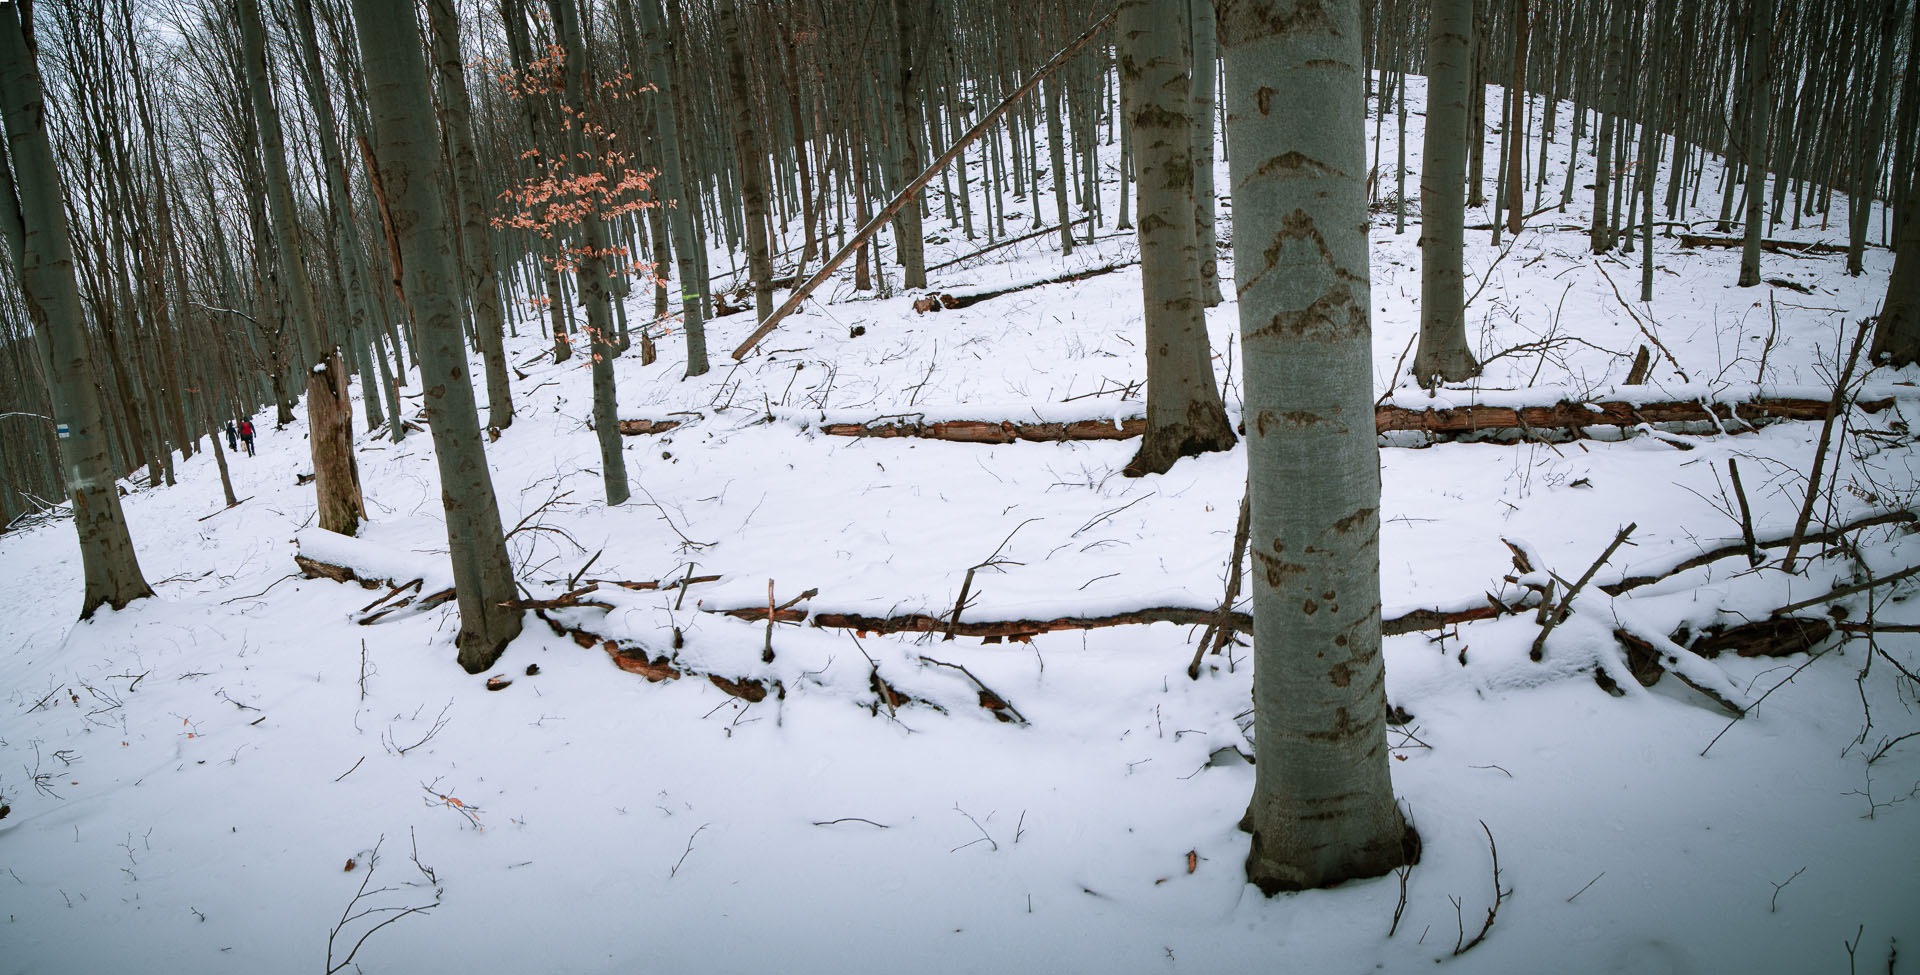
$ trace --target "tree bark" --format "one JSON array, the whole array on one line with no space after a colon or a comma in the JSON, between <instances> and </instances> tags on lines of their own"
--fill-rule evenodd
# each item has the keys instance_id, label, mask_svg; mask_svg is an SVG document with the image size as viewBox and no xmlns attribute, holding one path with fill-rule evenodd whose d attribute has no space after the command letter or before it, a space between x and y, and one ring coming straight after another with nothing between
<instances>
[{"instance_id":1,"label":"tree bark","mask_svg":"<svg viewBox=\"0 0 1920 975\"><path fill-rule=\"evenodd\" d=\"M757 99L746 66L746 44L735 0L718 0L716 16L726 56L728 83L732 90L732 131L740 173L748 268L753 287L756 319L765 319L772 311L772 273L768 235L767 163L754 108Z\"/></svg>"},{"instance_id":2,"label":"tree bark","mask_svg":"<svg viewBox=\"0 0 1920 975\"><path fill-rule=\"evenodd\" d=\"M675 106L671 67L673 39L666 30L657 0L631 0L640 7L640 24L645 34L650 76L656 91L650 96L658 100L657 110L660 172L657 197L671 207L668 216L681 294L682 322L687 344L686 378L704 375L709 368L701 303L703 285L696 252L702 245L694 231L692 211L696 205L683 174L678 113Z\"/></svg>"},{"instance_id":3,"label":"tree bark","mask_svg":"<svg viewBox=\"0 0 1920 975\"><path fill-rule=\"evenodd\" d=\"M75 518L84 577L80 618L87 619L103 604L118 611L133 600L154 595L140 569L120 501L103 416L85 340L85 324L66 221L65 192L47 135L43 88L20 4L0 4L0 106L13 172L0 197L9 217L9 255L15 264L31 322L46 341L36 347L44 350L64 475Z\"/></svg>"},{"instance_id":4,"label":"tree bark","mask_svg":"<svg viewBox=\"0 0 1920 975\"><path fill-rule=\"evenodd\" d=\"M1465 329L1463 261L1466 151L1470 133L1467 100L1471 93L1469 44L1473 0L1434 0L1429 30L1429 64L1428 109L1422 151L1421 197L1421 321L1419 345L1410 371L1425 389L1443 382L1458 382L1480 374L1481 368L1469 348Z\"/></svg>"},{"instance_id":5,"label":"tree bark","mask_svg":"<svg viewBox=\"0 0 1920 975\"><path fill-rule=\"evenodd\" d=\"M411 4L398 5L382 0L353 0L374 128L381 146L382 179L389 191L394 231L405 258L406 288L417 321L424 400L439 469L452 567L462 621L455 640L460 665L471 674L490 668L521 628L521 613L500 606L516 594L479 425L463 340L463 319L456 290L462 276L453 248L454 223L444 209L440 190L439 149L425 56L418 43Z\"/></svg>"},{"instance_id":6,"label":"tree bark","mask_svg":"<svg viewBox=\"0 0 1920 975\"><path fill-rule=\"evenodd\" d=\"M440 81L440 104L452 166L453 181L460 210L460 233L463 244L461 265L467 292L467 304L482 353L489 408L487 425L504 430L512 424L513 412L503 341L503 316L489 235L488 198L481 177L474 142L471 104L465 80L458 16L453 0L428 0L432 56Z\"/></svg>"},{"instance_id":7,"label":"tree bark","mask_svg":"<svg viewBox=\"0 0 1920 975\"><path fill-rule=\"evenodd\" d=\"M1772 0L1750 0L1749 15L1752 19L1747 52L1747 129L1743 152L1748 161L1745 242L1737 283L1741 288L1760 285L1760 263L1768 153L1768 127L1771 115L1770 100L1774 66L1771 55L1773 7Z\"/></svg>"},{"instance_id":8,"label":"tree bark","mask_svg":"<svg viewBox=\"0 0 1920 975\"><path fill-rule=\"evenodd\" d=\"M1920 361L1920 169L1908 177L1909 185L1901 211L1895 262L1877 324L1871 351L1872 362L1897 367Z\"/></svg>"},{"instance_id":9,"label":"tree bark","mask_svg":"<svg viewBox=\"0 0 1920 975\"><path fill-rule=\"evenodd\" d=\"M600 451L606 503L611 506L623 503L631 496L619 432L612 362L615 352L606 260L610 247L603 217L594 201L588 200L578 226L580 242L576 263L576 281L586 308L592 372L594 429ZM566 157L591 170L600 169L601 152L590 126L586 50L573 0L548 0L548 6L565 59L565 98L573 123L563 135L567 145Z\"/></svg>"},{"instance_id":10,"label":"tree bark","mask_svg":"<svg viewBox=\"0 0 1920 975\"><path fill-rule=\"evenodd\" d=\"M1235 200L1234 264L1246 368L1255 666L1256 780L1242 827L1253 834L1246 874L1264 893L1315 888L1385 873L1415 858L1416 842L1394 799L1388 761L1379 579L1379 460L1370 415L1372 375L1365 190L1365 117L1357 0L1222 0L1219 17L1226 64L1230 166Z\"/></svg>"},{"instance_id":11,"label":"tree bark","mask_svg":"<svg viewBox=\"0 0 1920 975\"><path fill-rule=\"evenodd\" d=\"M287 169L284 141L265 60L265 39L257 0L240 0L239 6L248 93L257 126L273 235L286 289L287 310L299 331L309 359L306 371L309 446L314 469L319 528L352 536L366 516L352 443L352 421L347 373L343 360L326 335L313 304Z\"/></svg>"},{"instance_id":12,"label":"tree bark","mask_svg":"<svg viewBox=\"0 0 1920 975\"><path fill-rule=\"evenodd\" d=\"M1123 472L1129 477L1165 472L1181 457L1231 448L1236 440L1214 381L1203 311L1195 281L1199 274L1189 69L1183 49L1187 33L1185 0L1130 0L1118 7L1119 72L1126 94L1138 174L1138 220L1147 365L1147 429L1139 449Z\"/></svg>"}]
</instances>

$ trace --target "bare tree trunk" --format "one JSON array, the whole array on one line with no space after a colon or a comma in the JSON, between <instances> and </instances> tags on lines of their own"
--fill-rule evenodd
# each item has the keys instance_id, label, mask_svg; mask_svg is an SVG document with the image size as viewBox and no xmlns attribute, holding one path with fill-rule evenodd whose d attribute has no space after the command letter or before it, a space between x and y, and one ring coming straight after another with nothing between
<instances>
[{"instance_id":1,"label":"bare tree trunk","mask_svg":"<svg viewBox=\"0 0 1920 975\"><path fill-rule=\"evenodd\" d=\"M754 290L756 319L764 320L772 311L772 273L767 230L768 212L766 158L754 109L756 98L746 67L746 45L735 0L718 0L716 18L726 53L727 73L732 93L732 130L740 173L748 267Z\"/></svg>"},{"instance_id":2,"label":"bare tree trunk","mask_svg":"<svg viewBox=\"0 0 1920 975\"><path fill-rule=\"evenodd\" d=\"M1469 47L1473 0L1433 0L1430 16L1428 65L1429 79L1421 181L1421 324L1418 349L1410 370L1422 387L1431 388L1443 381L1456 382L1481 374L1470 349L1465 332L1463 258L1465 200L1463 186L1470 116L1466 99L1471 95Z\"/></svg>"},{"instance_id":3,"label":"bare tree trunk","mask_svg":"<svg viewBox=\"0 0 1920 975\"><path fill-rule=\"evenodd\" d=\"M461 266L466 286L467 304L483 357L489 408L487 426L504 430L512 424L513 412L503 341L503 317L489 236L488 197L483 186L473 139L472 112L464 74L464 61L459 34L459 19L452 0L428 0L432 56L440 81L440 106L453 165L452 176L460 208L460 231L464 245Z\"/></svg>"},{"instance_id":4,"label":"bare tree trunk","mask_svg":"<svg viewBox=\"0 0 1920 975\"><path fill-rule=\"evenodd\" d=\"M318 512L317 523L320 528L352 536L366 516L352 444L352 421L346 368L336 348L329 342L313 305L287 170L284 143L265 60L265 40L257 0L240 0L240 15L248 91L258 130L273 234L286 287L289 311L312 359L306 372L309 447L314 468Z\"/></svg>"},{"instance_id":5,"label":"bare tree trunk","mask_svg":"<svg viewBox=\"0 0 1920 975\"><path fill-rule=\"evenodd\" d=\"M671 64L673 38L666 30L657 0L630 0L639 6L641 27L645 34L651 79L656 91L650 96L658 100L658 134L662 148L659 155L660 179L658 198L668 201L671 208L667 217L672 236L681 296L682 322L687 342L686 378L704 375L709 369L701 301L704 286L696 252L702 245L693 229L694 202L683 174L680 128L674 98Z\"/></svg>"},{"instance_id":6,"label":"bare tree trunk","mask_svg":"<svg viewBox=\"0 0 1920 975\"><path fill-rule=\"evenodd\" d=\"M462 277L452 246L456 226L444 209L440 192L439 147L425 57L414 25L413 7L380 0L353 0L373 122L381 148L382 180L390 188L394 230L405 260L406 285L421 346L422 389L440 475L453 574L462 623L455 639L460 664L471 674L490 668L521 628L521 613L501 606L516 595L480 429L463 340L463 319L456 289Z\"/></svg>"},{"instance_id":7,"label":"bare tree trunk","mask_svg":"<svg viewBox=\"0 0 1920 975\"><path fill-rule=\"evenodd\" d=\"M1236 193L1235 272L1246 366L1254 635L1255 785L1242 826L1254 836L1246 865L1248 879L1269 895L1380 875L1415 858L1416 843L1392 795L1386 736L1379 575L1379 460L1373 425L1353 420L1371 413L1372 379L1365 189L1365 117L1357 0L1221 0L1219 18L1226 62L1230 168ZM1285 106L1271 96L1288 92Z\"/></svg>"},{"instance_id":8,"label":"bare tree trunk","mask_svg":"<svg viewBox=\"0 0 1920 975\"><path fill-rule=\"evenodd\" d=\"M1193 136L1188 94L1190 85L1183 49L1187 33L1185 0L1130 0L1120 6L1117 24L1122 84L1126 87L1138 173L1139 232L1147 359L1147 428L1139 449L1124 471L1129 477L1165 472L1181 457L1231 448L1236 440L1213 376L1203 310L1194 283L1199 271L1192 158Z\"/></svg>"},{"instance_id":9,"label":"bare tree trunk","mask_svg":"<svg viewBox=\"0 0 1920 975\"><path fill-rule=\"evenodd\" d=\"M1773 0L1750 0L1749 15L1752 19L1747 52L1747 75L1749 86L1747 94L1748 127L1745 139L1745 154L1748 160L1745 241L1737 285L1743 287L1760 285L1760 262L1768 152L1768 126L1771 114L1770 99L1774 67L1771 55Z\"/></svg>"},{"instance_id":10,"label":"bare tree trunk","mask_svg":"<svg viewBox=\"0 0 1920 975\"><path fill-rule=\"evenodd\" d=\"M610 251L604 220L595 202L590 200L579 222L580 240L576 279L586 309L592 366L594 428L600 451L606 502L611 507L625 502L630 494L615 403L614 349L605 257ZM574 123L565 133L568 157L593 170L599 169L601 156L596 137L588 131L588 87L586 53L573 0L548 0L548 5L565 58L565 98Z\"/></svg>"},{"instance_id":11,"label":"bare tree trunk","mask_svg":"<svg viewBox=\"0 0 1920 975\"><path fill-rule=\"evenodd\" d=\"M74 513L84 576L80 618L89 618L102 604L120 610L133 600L154 595L140 568L120 502L85 338L85 321L75 277L65 210L65 191L47 135L41 78L21 20L21 4L0 4L0 108L13 161L13 176L0 182L0 208L8 211L9 245L33 326L46 337L47 369L64 475Z\"/></svg>"}]
</instances>

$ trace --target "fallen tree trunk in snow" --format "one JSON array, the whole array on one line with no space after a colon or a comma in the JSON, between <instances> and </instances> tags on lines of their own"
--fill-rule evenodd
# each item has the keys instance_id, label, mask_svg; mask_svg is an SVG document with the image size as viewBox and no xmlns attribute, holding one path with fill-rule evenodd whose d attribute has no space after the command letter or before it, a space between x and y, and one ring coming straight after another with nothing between
<instances>
[{"instance_id":1,"label":"fallen tree trunk in snow","mask_svg":"<svg viewBox=\"0 0 1920 975\"><path fill-rule=\"evenodd\" d=\"M1847 246L1829 243L1801 242L1778 239L1763 239L1760 245L1762 249L1771 252L1787 251L1814 254L1844 254L1848 252ZM1682 234L1679 239L1682 247L1709 247L1736 248L1744 246L1746 238L1696 234Z\"/></svg>"},{"instance_id":2,"label":"fallen tree trunk in snow","mask_svg":"<svg viewBox=\"0 0 1920 975\"><path fill-rule=\"evenodd\" d=\"M949 309L959 309L1007 295L1052 284L1075 282L1115 272L1136 265L1139 261L1127 261L1119 263L1098 266L1052 276L1039 280L1023 282L995 289L963 292L956 294L945 292L932 292L914 302L914 310L919 313Z\"/></svg>"},{"instance_id":3,"label":"fallen tree trunk in snow","mask_svg":"<svg viewBox=\"0 0 1920 975\"><path fill-rule=\"evenodd\" d=\"M1592 403L1565 401L1550 405L1517 407L1480 405L1418 410L1385 403L1374 410L1377 432L1418 431L1446 437L1512 432L1532 440L1534 430L1602 426L1625 427L1643 424L1742 421L1748 424L1777 420L1823 420L1829 401L1807 398L1773 397L1734 403L1703 403L1697 400L1638 403L1607 401ZM1144 432L1144 417L1050 421L972 419L927 421L908 416L888 416L864 422L819 423L816 428L825 435L861 438L914 438L970 443L1004 444L1019 441L1048 442L1130 439ZM681 425L679 420L633 419L619 421L622 435L641 435L667 432ZM1893 397L1857 401L1853 406L1870 413L1882 412L1894 403Z\"/></svg>"}]
</instances>

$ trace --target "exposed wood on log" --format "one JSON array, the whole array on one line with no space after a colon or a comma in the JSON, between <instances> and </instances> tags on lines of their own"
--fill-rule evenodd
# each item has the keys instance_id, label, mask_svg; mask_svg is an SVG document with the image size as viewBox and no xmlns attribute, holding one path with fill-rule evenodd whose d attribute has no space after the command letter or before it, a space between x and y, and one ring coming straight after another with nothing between
<instances>
[{"instance_id":1,"label":"exposed wood on log","mask_svg":"<svg viewBox=\"0 0 1920 975\"><path fill-rule=\"evenodd\" d=\"M623 435L630 436L656 434L665 433L682 425L682 421L676 420L656 420L635 419L631 420L620 420L618 424L619 432Z\"/></svg>"},{"instance_id":2,"label":"exposed wood on log","mask_svg":"<svg viewBox=\"0 0 1920 975\"><path fill-rule=\"evenodd\" d=\"M1773 397L1734 404L1714 403L1710 410L1697 401L1644 403L1608 402L1593 403L1563 402L1549 406L1511 408L1479 405L1437 410L1411 410L1387 404L1376 409L1376 427L1378 431L1409 430L1459 434L1530 427L1563 428L1590 426L1629 426L1645 423L1694 422L1737 418L1749 421L1776 419L1819 420L1825 417L1828 404L1823 400ZM1894 400L1888 398L1855 404L1870 413L1886 409Z\"/></svg>"},{"instance_id":3,"label":"exposed wood on log","mask_svg":"<svg viewBox=\"0 0 1920 975\"><path fill-rule=\"evenodd\" d=\"M1565 401L1550 406L1512 407L1473 405L1443 409L1414 410L1385 403L1374 410L1377 432L1420 431L1443 437L1511 432L1530 438L1535 428L1566 429L1583 427L1741 420L1754 425L1773 420L1824 420L1828 401L1796 398L1767 398L1732 404L1677 401L1636 404L1616 401L1589 403ZM956 420L927 422L910 415L877 418L863 423L824 423L816 428L829 436L880 438L906 437L957 442L1000 444L1022 441L1045 442L1128 439L1142 435L1145 426L1143 417L1123 417L1118 424L1108 419L1055 422L1006 420ZM664 432L681 425L677 420L630 419L620 421L620 431L628 436ZM1852 404L1870 414L1883 411L1895 402L1889 397Z\"/></svg>"}]
</instances>

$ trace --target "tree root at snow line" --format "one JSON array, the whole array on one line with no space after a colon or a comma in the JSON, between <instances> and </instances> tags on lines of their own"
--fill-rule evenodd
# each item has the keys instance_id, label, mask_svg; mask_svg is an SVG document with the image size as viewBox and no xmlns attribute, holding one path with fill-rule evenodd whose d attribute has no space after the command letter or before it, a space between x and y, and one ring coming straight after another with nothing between
<instances>
[{"instance_id":1,"label":"tree root at snow line","mask_svg":"<svg viewBox=\"0 0 1920 975\"><path fill-rule=\"evenodd\" d=\"M1737 403L1703 404L1695 400L1635 404L1617 401L1589 403L1565 401L1552 405L1519 408L1475 405L1443 409L1417 410L1386 404L1375 408L1376 429L1381 434L1398 431L1424 432L1442 440L1502 433L1518 434L1522 441L1538 440L1537 429L1570 430L1592 426L1626 427L1647 424L1743 421L1749 426L1776 420L1824 420L1828 401L1796 398L1770 398ZM1003 444L1019 441L1048 442L1128 439L1142 435L1146 424L1143 417L1058 422L998 420L923 421L905 416L878 418L868 422L819 424L817 429L825 435L860 438L915 438L968 443ZM665 433L682 425L679 420L621 419L619 432L630 436ZM1865 412L1877 413L1893 405L1890 397L1854 403Z\"/></svg>"}]
</instances>

